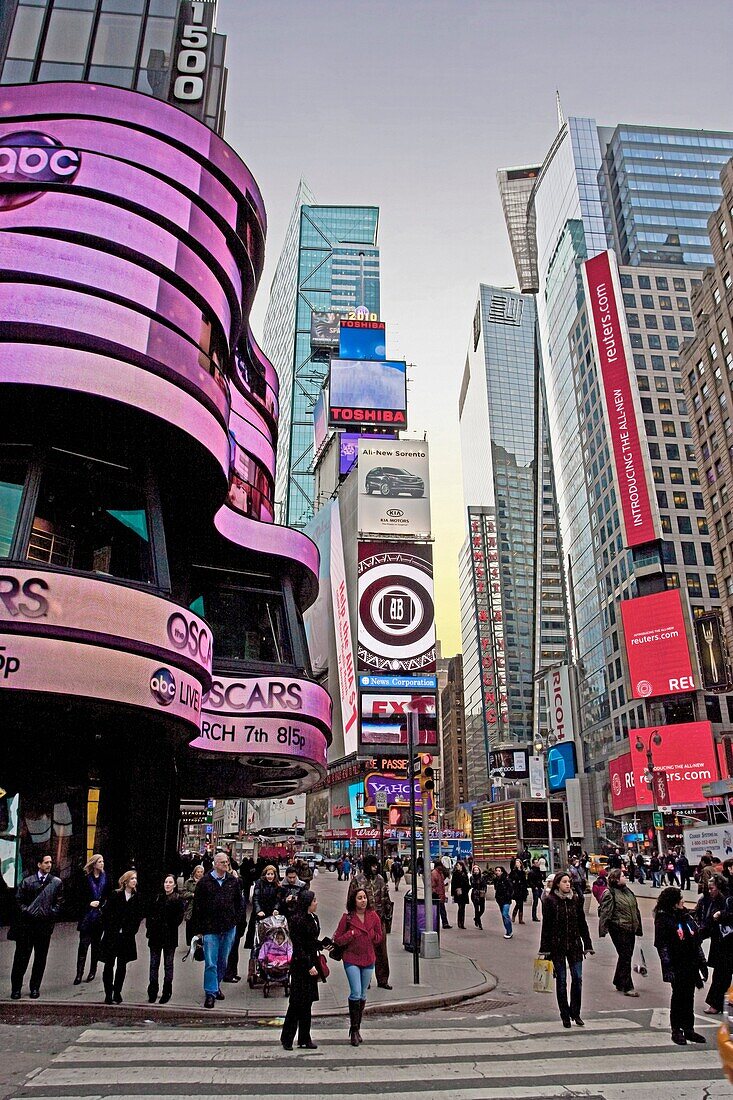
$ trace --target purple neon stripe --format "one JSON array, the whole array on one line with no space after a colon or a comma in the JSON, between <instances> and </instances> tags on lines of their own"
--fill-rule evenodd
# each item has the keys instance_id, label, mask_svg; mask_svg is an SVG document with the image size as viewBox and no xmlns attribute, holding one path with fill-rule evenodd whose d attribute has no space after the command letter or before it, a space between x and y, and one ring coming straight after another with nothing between
<instances>
[{"instance_id":1,"label":"purple neon stripe","mask_svg":"<svg viewBox=\"0 0 733 1100\"><path fill-rule=\"evenodd\" d=\"M22 623L14 622L3 619L0 623L0 630L5 634L24 636L35 636L57 640L76 642L93 647L145 657L165 664L169 664L186 672L200 682L204 693L210 689L212 677L206 669L178 650L159 646L137 639L78 628L23 621Z\"/></svg>"},{"instance_id":2,"label":"purple neon stripe","mask_svg":"<svg viewBox=\"0 0 733 1100\"><path fill-rule=\"evenodd\" d=\"M75 234L84 233L108 242L113 252L118 241L128 250L133 250L171 271L177 271L179 253L190 248L165 228L130 211L120 209L99 200L73 193L72 192L49 192L32 204L12 210L3 211L2 229L30 229L40 233L48 230L65 231ZM223 274L227 281L224 285L230 301L241 302L243 288L240 274L234 258L223 241L221 250L202 248L202 261L209 254L219 266L220 271L214 271L220 281Z\"/></svg>"},{"instance_id":3,"label":"purple neon stripe","mask_svg":"<svg viewBox=\"0 0 733 1100\"><path fill-rule=\"evenodd\" d=\"M299 531L278 525L261 523L250 519L234 511L225 505L215 515L215 526L222 536L235 545L241 546L260 553L286 559L309 572L317 581L319 569L319 553L314 543L306 536Z\"/></svg>"},{"instance_id":4,"label":"purple neon stripe","mask_svg":"<svg viewBox=\"0 0 733 1100\"><path fill-rule=\"evenodd\" d=\"M240 417L234 422L230 422L230 426L240 448L259 462L270 475L274 483L274 475L276 459L276 454L273 446L263 435Z\"/></svg>"},{"instance_id":5,"label":"purple neon stripe","mask_svg":"<svg viewBox=\"0 0 733 1100\"><path fill-rule=\"evenodd\" d=\"M211 454L227 479L229 474L230 446L229 437L224 427L197 398L167 379L115 358L82 349L17 342L0 342L0 384L38 385L88 393L138 408L180 429Z\"/></svg>"},{"instance_id":6,"label":"purple neon stripe","mask_svg":"<svg viewBox=\"0 0 733 1100\"><path fill-rule=\"evenodd\" d=\"M268 385L273 392L276 402L279 400L279 378L273 365L259 346L250 329L247 333L247 341L250 351L254 358L261 366Z\"/></svg>"},{"instance_id":7,"label":"purple neon stripe","mask_svg":"<svg viewBox=\"0 0 733 1100\"><path fill-rule=\"evenodd\" d=\"M330 738L332 722L332 701L330 695L320 684L302 677L269 677L261 675L247 675L237 676L230 673L224 674L214 671L213 679L225 689L236 684L251 686L260 685L266 696L270 680L276 679L278 684L287 687L295 684L299 687L303 705L296 713L322 726ZM202 709L211 714L226 716L233 714L258 713L293 719L293 711L266 710L254 708L245 712L232 707L209 705L208 698L202 700Z\"/></svg>"},{"instance_id":8,"label":"purple neon stripe","mask_svg":"<svg viewBox=\"0 0 733 1100\"><path fill-rule=\"evenodd\" d=\"M120 89L85 83L59 83L50 84L7 86L2 89L3 118L71 116L78 115L105 120L113 118L137 128L144 128L167 138L209 160L222 172L233 187L249 197L266 233L266 216L261 194L252 174L230 146L201 123L178 109L148 96Z\"/></svg>"},{"instance_id":9,"label":"purple neon stripe","mask_svg":"<svg viewBox=\"0 0 733 1100\"><path fill-rule=\"evenodd\" d=\"M243 395L235 384L231 391L231 401L232 415L250 425L262 435L272 447L275 443L272 420L264 414L259 403L255 404L255 399L250 400L248 396Z\"/></svg>"}]
</instances>

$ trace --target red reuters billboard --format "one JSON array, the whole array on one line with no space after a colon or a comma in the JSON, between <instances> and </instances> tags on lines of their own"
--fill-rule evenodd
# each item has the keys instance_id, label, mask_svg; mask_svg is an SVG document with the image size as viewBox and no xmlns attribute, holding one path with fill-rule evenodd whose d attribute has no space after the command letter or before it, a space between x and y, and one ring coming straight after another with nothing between
<instances>
[{"instance_id":1,"label":"red reuters billboard","mask_svg":"<svg viewBox=\"0 0 733 1100\"><path fill-rule=\"evenodd\" d=\"M632 547L659 539L656 499L648 475L650 466L647 448L642 442L638 424L641 418L634 375L630 367L629 345L624 312L619 307L621 296L615 255L606 250L583 264L586 299L592 322L591 326L597 362L599 367L607 426L613 455L617 490L621 504L626 546Z\"/></svg>"},{"instance_id":2,"label":"red reuters billboard","mask_svg":"<svg viewBox=\"0 0 733 1100\"><path fill-rule=\"evenodd\" d=\"M632 697L640 698L693 691L696 687L680 592L677 588L620 602Z\"/></svg>"},{"instance_id":3,"label":"red reuters billboard","mask_svg":"<svg viewBox=\"0 0 733 1100\"><path fill-rule=\"evenodd\" d=\"M615 813L621 812L636 806L636 793L631 753L627 752L609 761L609 776L612 806Z\"/></svg>"},{"instance_id":4,"label":"red reuters billboard","mask_svg":"<svg viewBox=\"0 0 733 1100\"><path fill-rule=\"evenodd\" d=\"M655 770L659 769L666 776L668 795L667 805L672 808L707 806L707 801L702 790L703 785L719 779L719 772L711 723L698 722L630 730L630 753L635 789L635 805L640 808L651 808L654 802L650 785L644 778L648 770L647 749L651 740L652 762ZM652 742L656 732L662 739L658 746ZM643 747L637 750L637 740Z\"/></svg>"}]
</instances>

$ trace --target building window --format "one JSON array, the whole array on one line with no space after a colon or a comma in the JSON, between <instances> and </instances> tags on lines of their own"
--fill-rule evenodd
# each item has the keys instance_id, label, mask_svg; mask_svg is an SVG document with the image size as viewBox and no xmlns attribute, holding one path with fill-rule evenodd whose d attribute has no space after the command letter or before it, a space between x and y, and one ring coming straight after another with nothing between
<instances>
[{"instance_id":1,"label":"building window","mask_svg":"<svg viewBox=\"0 0 733 1100\"><path fill-rule=\"evenodd\" d=\"M694 543L688 542L682 542L681 545L684 565L697 565L696 547Z\"/></svg>"},{"instance_id":2,"label":"building window","mask_svg":"<svg viewBox=\"0 0 733 1100\"><path fill-rule=\"evenodd\" d=\"M638 285L640 289L651 289L651 281L649 276L643 275L638 275Z\"/></svg>"},{"instance_id":3,"label":"building window","mask_svg":"<svg viewBox=\"0 0 733 1100\"><path fill-rule=\"evenodd\" d=\"M679 516L677 519L678 532L681 534L692 534L692 524L691 517L687 516Z\"/></svg>"},{"instance_id":4,"label":"building window","mask_svg":"<svg viewBox=\"0 0 733 1100\"><path fill-rule=\"evenodd\" d=\"M673 287L676 292L685 292L687 288L686 285L685 280L681 278L673 278Z\"/></svg>"},{"instance_id":5,"label":"building window","mask_svg":"<svg viewBox=\"0 0 733 1100\"><path fill-rule=\"evenodd\" d=\"M203 592L202 599L205 617L211 624L216 641L217 660L262 664L294 664L284 594L275 580L252 578L251 582L213 584Z\"/></svg>"},{"instance_id":6,"label":"building window","mask_svg":"<svg viewBox=\"0 0 733 1100\"><path fill-rule=\"evenodd\" d=\"M684 480L682 468L676 467L670 467L670 482L673 484L683 484Z\"/></svg>"},{"instance_id":7,"label":"building window","mask_svg":"<svg viewBox=\"0 0 733 1100\"><path fill-rule=\"evenodd\" d=\"M22 460L12 458L0 459L0 558L6 558L10 557L14 533L27 475L28 463Z\"/></svg>"},{"instance_id":8,"label":"building window","mask_svg":"<svg viewBox=\"0 0 733 1100\"><path fill-rule=\"evenodd\" d=\"M644 314L645 325L646 329L657 330L659 326L657 317L653 314Z\"/></svg>"},{"instance_id":9,"label":"building window","mask_svg":"<svg viewBox=\"0 0 733 1100\"><path fill-rule=\"evenodd\" d=\"M660 514L660 518L661 530L664 533L672 533L672 526L670 516L664 514Z\"/></svg>"},{"instance_id":10,"label":"building window","mask_svg":"<svg viewBox=\"0 0 733 1100\"><path fill-rule=\"evenodd\" d=\"M26 558L75 570L148 583L155 581L149 531L149 511L146 493L140 486L140 475L92 458L84 458L53 449L44 465L30 537L25 554Z\"/></svg>"},{"instance_id":11,"label":"building window","mask_svg":"<svg viewBox=\"0 0 733 1100\"><path fill-rule=\"evenodd\" d=\"M673 421L663 421L662 426L663 434L666 436L676 436L676 427Z\"/></svg>"},{"instance_id":12,"label":"building window","mask_svg":"<svg viewBox=\"0 0 733 1100\"><path fill-rule=\"evenodd\" d=\"M661 350L661 337L652 333L648 337L648 345L650 349Z\"/></svg>"},{"instance_id":13,"label":"building window","mask_svg":"<svg viewBox=\"0 0 733 1100\"><path fill-rule=\"evenodd\" d=\"M691 598L700 598L702 595L702 588L700 576L696 573L689 573L688 571L686 578L688 593Z\"/></svg>"},{"instance_id":14,"label":"building window","mask_svg":"<svg viewBox=\"0 0 733 1100\"><path fill-rule=\"evenodd\" d=\"M669 289L668 283L668 279L666 277L656 276L655 281L657 290L665 290L665 291Z\"/></svg>"}]
</instances>

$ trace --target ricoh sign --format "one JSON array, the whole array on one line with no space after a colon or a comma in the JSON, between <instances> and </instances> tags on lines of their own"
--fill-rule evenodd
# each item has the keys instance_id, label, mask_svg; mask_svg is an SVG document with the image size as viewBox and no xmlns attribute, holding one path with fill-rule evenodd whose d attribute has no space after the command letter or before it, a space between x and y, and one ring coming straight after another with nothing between
<instances>
[{"instance_id":1,"label":"ricoh sign","mask_svg":"<svg viewBox=\"0 0 733 1100\"><path fill-rule=\"evenodd\" d=\"M550 670L545 677L545 691L547 706L547 719L548 729L553 733L557 742L564 741L573 741L575 737L572 710L570 672L569 666L560 666Z\"/></svg>"}]
</instances>

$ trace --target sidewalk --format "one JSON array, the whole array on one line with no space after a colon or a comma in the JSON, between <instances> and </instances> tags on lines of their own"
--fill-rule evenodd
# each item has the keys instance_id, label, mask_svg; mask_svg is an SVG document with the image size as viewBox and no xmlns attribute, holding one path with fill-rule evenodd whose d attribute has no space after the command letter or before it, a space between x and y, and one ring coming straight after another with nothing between
<instances>
[{"instance_id":1,"label":"sidewalk","mask_svg":"<svg viewBox=\"0 0 733 1100\"><path fill-rule=\"evenodd\" d=\"M167 1005L147 1004L148 952L143 923L137 938L138 960L129 966L121 1006L104 1005L100 967L95 983L73 986L78 938L75 923L59 924L53 936L39 1001L28 1000L28 970L21 1001L10 1001L10 975L14 946L0 932L0 1023L15 1023L27 1021L55 1023L126 1022L146 1020L170 1023L226 1023L284 1015L287 1002L281 988L272 989L266 1000L260 987L250 990L246 980L249 951L240 947L240 983L223 985L226 1000L212 1010L203 1010L203 964L181 960L186 950L182 930L176 959L173 997ZM413 956L402 947L403 890L390 892L395 904L393 930L388 939L392 990L379 989L372 983L366 1013L379 1015L446 1006L490 992L497 980L470 957L470 949L461 950L462 931L455 928L441 933L441 959L420 961L420 985L413 985ZM322 871L313 881L319 904L319 917L323 934L332 934L344 909L347 883L339 882L335 873ZM339 1016L345 1014L348 986L341 963L330 962L331 973L328 982L319 986L320 1000L314 1007L315 1016Z\"/></svg>"}]
</instances>

